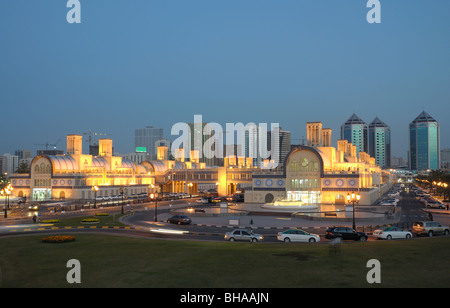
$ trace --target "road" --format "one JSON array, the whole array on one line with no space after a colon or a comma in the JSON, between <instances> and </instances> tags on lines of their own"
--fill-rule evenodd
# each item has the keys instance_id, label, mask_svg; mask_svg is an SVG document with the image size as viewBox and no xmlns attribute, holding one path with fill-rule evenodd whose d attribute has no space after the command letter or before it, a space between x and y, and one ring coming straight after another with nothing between
<instances>
[{"instance_id":1,"label":"road","mask_svg":"<svg viewBox=\"0 0 450 308\"><path fill-rule=\"evenodd\" d=\"M125 223L134 227L130 228L109 228L76 227L65 229L52 229L51 226L39 224L31 224L31 218L26 216L22 220L12 219L0 219L0 235L7 235L13 233L60 232L106 232L131 236L136 236L156 238L189 240L222 241L225 233L231 231L234 227L225 225L219 226L212 224L201 224L195 223L191 225L184 225L180 226L171 224L165 222L170 215L170 209L185 207L188 203L196 201L192 200L175 200L158 202L158 222L154 222L155 212L154 204L141 204L133 206L134 214L129 216L124 219ZM423 211L423 204L418 201L412 193L402 192L402 197L398 205L401 209L402 213L400 223L404 225L406 229L410 229L411 223L417 220L428 220L428 214ZM274 243L278 242L276 238L278 232L285 230L287 228L272 227L268 218L258 217L254 217L255 221L260 221L264 219L268 221L264 227L255 228L254 233L262 234L265 238L264 242ZM331 222L323 222L322 227L306 227L305 230L320 235L322 243L329 241L324 238L324 234L326 227ZM438 221L446 225L450 225L450 215L442 215L434 214L434 220ZM71 216L82 216L93 215L93 210L81 212L80 211L64 213L64 217ZM121 207L102 208L101 212L111 212L120 213ZM55 218L63 214L43 214L41 219ZM273 223L278 219L284 219L288 220L288 218L272 218ZM369 241L377 240L373 237L369 236ZM245 217L246 221L251 219L251 217Z\"/></svg>"}]
</instances>

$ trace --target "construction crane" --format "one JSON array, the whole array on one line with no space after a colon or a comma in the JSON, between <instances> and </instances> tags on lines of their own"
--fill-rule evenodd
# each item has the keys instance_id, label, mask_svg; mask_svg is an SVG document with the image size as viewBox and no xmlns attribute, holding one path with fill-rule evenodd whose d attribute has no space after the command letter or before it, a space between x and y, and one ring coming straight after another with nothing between
<instances>
[{"instance_id":1,"label":"construction crane","mask_svg":"<svg viewBox=\"0 0 450 308\"><path fill-rule=\"evenodd\" d=\"M56 149L57 145L61 142L61 139L59 139L55 144L51 144L47 142L46 144L33 144L36 146L45 146L46 148L47 151L49 147L53 147L51 148Z\"/></svg>"},{"instance_id":2,"label":"construction crane","mask_svg":"<svg viewBox=\"0 0 450 308\"><path fill-rule=\"evenodd\" d=\"M93 145L92 144L92 136L106 136L111 134L100 133L92 132L89 128L89 132L85 133L83 133L83 135L87 135L89 136L88 138L89 146Z\"/></svg>"}]
</instances>

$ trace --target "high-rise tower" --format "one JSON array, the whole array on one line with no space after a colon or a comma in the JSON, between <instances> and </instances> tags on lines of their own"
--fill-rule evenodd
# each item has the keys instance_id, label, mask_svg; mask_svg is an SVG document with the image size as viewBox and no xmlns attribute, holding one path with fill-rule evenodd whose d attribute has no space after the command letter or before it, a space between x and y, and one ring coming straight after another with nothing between
<instances>
[{"instance_id":1,"label":"high-rise tower","mask_svg":"<svg viewBox=\"0 0 450 308\"><path fill-rule=\"evenodd\" d=\"M389 168L391 164L391 136L390 127L387 125L377 117L369 124L368 153L370 156L375 158L376 164L383 168Z\"/></svg>"},{"instance_id":2,"label":"high-rise tower","mask_svg":"<svg viewBox=\"0 0 450 308\"><path fill-rule=\"evenodd\" d=\"M359 152L368 152L368 127L366 123L354 113L341 127L341 139L346 139L348 142L353 144L356 148L356 154L359 158Z\"/></svg>"},{"instance_id":3,"label":"high-rise tower","mask_svg":"<svg viewBox=\"0 0 450 308\"><path fill-rule=\"evenodd\" d=\"M440 168L440 136L439 123L427 113L424 110L420 115L415 118L409 125L410 148L409 155L409 165L411 170L423 170L432 169L436 170Z\"/></svg>"}]
</instances>

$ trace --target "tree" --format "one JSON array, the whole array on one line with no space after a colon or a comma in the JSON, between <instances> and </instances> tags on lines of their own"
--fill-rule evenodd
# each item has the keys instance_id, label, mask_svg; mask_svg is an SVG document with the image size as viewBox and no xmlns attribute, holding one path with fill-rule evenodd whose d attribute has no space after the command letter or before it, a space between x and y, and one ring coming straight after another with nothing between
<instances>
[{"instance_id":1,"label":"tree","mask_svg":"<svg viewBox=\"0 0 450 308\"><path fill-rule=\"evenodd\" d=\"M25 173L29 173L30 172L30 168L26 162L24 161L22 161L19 166L17 170L16 169L16 173L21 173L21 174Z\"/></svg>"}]
</instances>

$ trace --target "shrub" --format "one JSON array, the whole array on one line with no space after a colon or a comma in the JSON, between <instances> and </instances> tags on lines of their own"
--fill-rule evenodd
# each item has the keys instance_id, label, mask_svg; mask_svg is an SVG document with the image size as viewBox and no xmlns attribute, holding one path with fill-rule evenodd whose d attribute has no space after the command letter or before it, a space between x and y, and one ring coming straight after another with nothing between
<instances>
[{"instance_id":1,"label":"shrub","mask_svg":"<svg viewBox=\"0 0 450 308\"><path fill-rule=\"evenodd\" d=\"M82 219L81 222L84 223L94 223L99 222L99 219L95 218L84 218L86 219Z\"/></svg>"},{"instance_id":2,"label":"shrub","mask_svg":"<svg viewBox=\"0 0 450 308\"><path fill-rule=\"evenodd\" d=\"M41 223L59 223L60 221L56 219L49 219L45 220L42 220Z\"/></svg>"},{"instance_id":3,"label":"shrub","mask_svg":"<svg viewBox=\"0 0 450 308\"><path fill-rule=\"evenodd\" d=\"M42 238L42 242L49 243L62 243L75 241L75 237L74 236L60 235L54 235L56 236L51 236Z\"/></svg>"}]
</instances>

